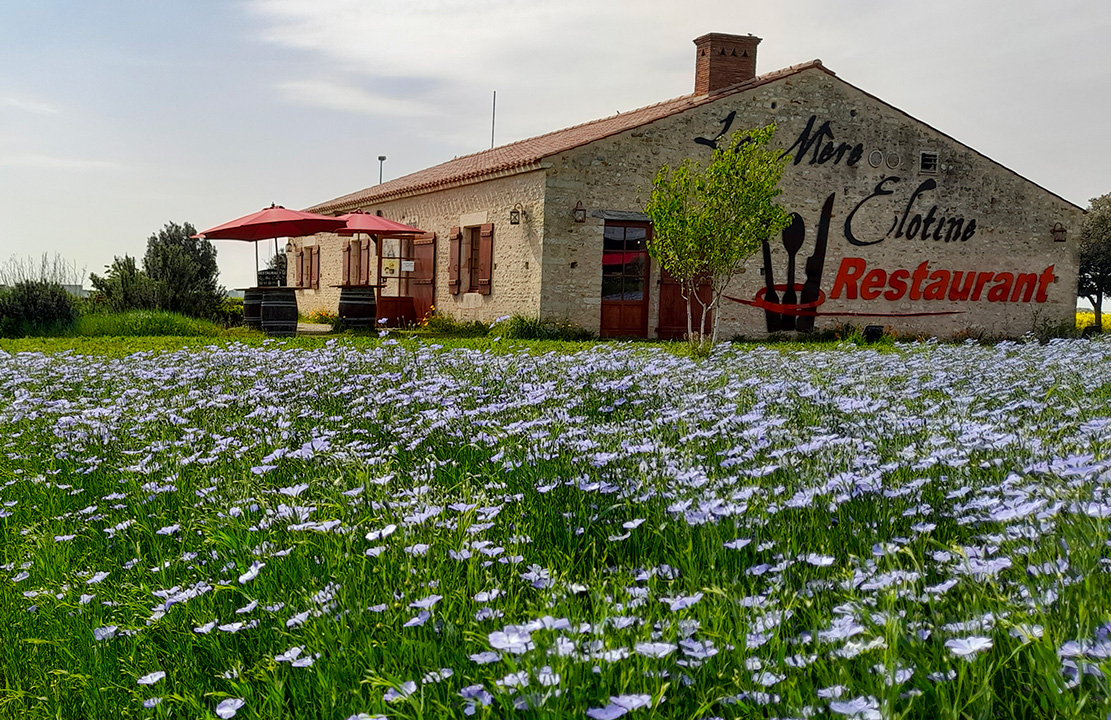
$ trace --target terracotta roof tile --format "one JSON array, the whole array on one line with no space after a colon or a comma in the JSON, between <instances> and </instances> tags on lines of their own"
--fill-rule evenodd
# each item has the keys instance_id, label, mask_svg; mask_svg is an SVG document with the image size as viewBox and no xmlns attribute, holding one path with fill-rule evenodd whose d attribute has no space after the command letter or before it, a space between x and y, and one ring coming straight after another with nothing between
<instances>
[{"instance_id":1,"label":"terracotta roof tile","mask_svg":"<svg viewBox=\"0 0 1111 720\"><path fill-rule=\"evenodd\" d=\"M813 68L820 68L832 74L818 59L760 76L710 95L686 95L659 103L468 155L307 208L311 212L326 213L343 212L365 205L431 190L444 185L463 182L489 175L517 170L537 163L542 159L661 119L719 99L724 96L749 90L764 84Z\"/></svg>"}]
</instances>

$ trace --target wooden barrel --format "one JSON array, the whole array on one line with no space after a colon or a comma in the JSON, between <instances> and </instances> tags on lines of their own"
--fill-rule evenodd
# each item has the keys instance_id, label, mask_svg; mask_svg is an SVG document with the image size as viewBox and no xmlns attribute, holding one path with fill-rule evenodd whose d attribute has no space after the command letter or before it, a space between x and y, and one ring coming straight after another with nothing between
<instances>
[{"instance_id":1,"label":"wooden barrel","mask_svg":"<svg viewBox=\"0 0 1111 720\"><path fill-rule=\"evenodd\" d=\"M261 330L261 308L263 297L263 291L258 289L249 289L244 291L243 310L243 315L244 323L248 328L256 330Z\"/></svg>"},{"instance_id":2,"label":"wooden barrel","mask_svg":"<svg viewBox=\"0 0 1111 720\"><path fill-rule=\"evenodd\" d=\"M346 328L353 329L369 329L375 327L377 318L376 287L342 287L339 303L338 315Z\"/></svg>"},{"instance_id":3,"label":"wooden barrel","mask_svg":"<svg viewBox=\"0 0 1111 720\"><path fill-rule=\"evenodd\" d=\"M265 290L261 306L261 329L269 335L290 337L295 335L297 329L298 311L295 290L286 288L274 288Z\"/></svg>"}]
</instances>

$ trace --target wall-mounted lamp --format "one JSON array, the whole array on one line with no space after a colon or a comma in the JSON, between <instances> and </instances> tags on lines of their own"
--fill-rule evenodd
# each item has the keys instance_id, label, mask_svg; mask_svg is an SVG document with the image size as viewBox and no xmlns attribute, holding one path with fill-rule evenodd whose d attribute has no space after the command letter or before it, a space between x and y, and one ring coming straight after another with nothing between
<instances>
[{"instance_id":1,"label":"wall-mounted lamp","mask_svg":"<svg viewBox=\"0 0 1111 720\"><path fill-rule=\"evenodd\" d=\"M1051 230L1051 235L1054 242L1066 242L1066 229L1062 224L1058 222L1053 227Z\"/></svg>"},{"instance_id":2,"label":"wall-mounted lamp","mask_svg":"<svg viewBox=\"0 0 1111 720\"><path fill-rule=\"evenodd\" d=\"M513 209L510 210L509 215L509 223L512 225L519 225L523 214L525 213L521 203L516 203Z\"/></svg>"},{"instance_id":3,"label":"wall-mounted lamp","mask_svg":"<svg viewBox=\"0 0 1111 720\"><path fill-rule=\"evenodd\" d=\"M586 211L581 202L579 200L573 210L573 218L575 223L584 223L586 218Z\"/></svg>"},{"instance_id":4,"label":"wall-mounted lamp","mask_svg":"<svg viewBox=\"0 0 1111 720\"><path fill-rule=\"evenodd\" d=\"M288 241L285 247L285 251L287 254L291 254L295 252L296 248L292 241Z\"/></svg>"}]
</instances>

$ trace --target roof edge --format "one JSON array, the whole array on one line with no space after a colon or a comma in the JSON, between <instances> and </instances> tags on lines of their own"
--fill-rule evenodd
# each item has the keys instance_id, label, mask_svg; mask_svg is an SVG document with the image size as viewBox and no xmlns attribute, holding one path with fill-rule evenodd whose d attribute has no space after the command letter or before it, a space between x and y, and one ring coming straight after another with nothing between
<instances>
[{"instance_id":1,"label":"roof edge","mask_svg":"<svg viewBox=\"0 0 1111 720\"><path fill-rule=\"evenodd\" d=\"M324 214L334 212L349 212L363 205L387 202L426 194L438 191L527 173L542 169L544 164L538 161L530 163L514 165L504 169L461 176L453 180L445 180L440 182L424 183L373 196L351 198L343 202L338 202L347 196L313 206L304 211Z\"/></svg>"},{"instance_id":2,"label":"roof edge","mask_svg":"<svg viewBox=\"0 0 1111 720\"><path fill-rule=\"evenodd\" d=\"M838 76L839 81L877 102L906 117L915 122L924 126L973 153L984 160L994 165L1050 195L1064 203L1087 214L1087 210L1047 188L988 156L964 142L926 122L912 115L908 112L866 91Z\"/></svg>"},{"instance_id":3,"label":"roof edge","mask_svg":"<svg viewBox=\"0 0 1111 720\"><path fill-rule=\"evenodd\" d=\"M730 95L740 93L810 69L819 69L834 77L836 73L825 67L820 58L767 73L719 90L711 94L697 95L693 93L679 96L621 113L617 113L509 143L493 148L455 157L451 160L419 170L385 183L385 192L376 193L374 186L307 207L305 211L321 213L343 211L374 202L384 202L426 193L446 187L456 187L538 168L541 160L657 121ZM444 164L511 148L520 144L534 142L554 135L605 122L624 114L639 112L672 103L676 104L674 111L646 120L642 124L617 129L567 146L558 150L519 161L493 165L489 168L390 190L389 185L397 183L412 175Z\"/></svg>"},{"instance_id":4,"label":"roof edge","mask_svg":"<svg viewBox=\"0 0 1111 720\"><path fill-rule=\"evenodd\" d=\"M819 58L815 60L786 67L779 70L744 81L709 94L680 96L675 98L631 111L635 112L650 107L678 101L685 97L692 98L692 103L669 114L653 118L639 125L616 130L567 147L544 156L545 159L628 131L638 127L642 127L693 108L716 101L728 96L741 93L810 69L819 69L836 78L835 73L824 66ZM613 115L590 122L601 122L617 116Z\"/></svg>"}]
</instances>

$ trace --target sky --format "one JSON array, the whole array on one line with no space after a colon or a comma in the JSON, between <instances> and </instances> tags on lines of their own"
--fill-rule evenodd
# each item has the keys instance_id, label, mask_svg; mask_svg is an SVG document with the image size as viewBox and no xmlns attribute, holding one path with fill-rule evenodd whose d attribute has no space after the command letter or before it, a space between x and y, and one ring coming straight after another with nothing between
<instances>
[{"instance_id":1,"label":"sky","mask_svg":"<svg viewBox=\"0 0 1111 720\"><path fill-rule=\"evenodd\" d=\"M143 256L147 238L170 221L207 228L277 203L299 209L378 183L380 154L387 180L490 146L492 92L497 91L495 142L499 145L690 93L694 75L694 37L710 32L758 35L758 74L818 58L841 78L922 120L1082 207L1111 189L1111 65L1108 61L1111 3L1103 0L763 0L131 0L4 0L0 5L0 260L57 254L80 269L101 274L117 255ZM223 284L230 288L249 285L255 267L251 244L216 240Z\"/></svg>"}]
</instances>

